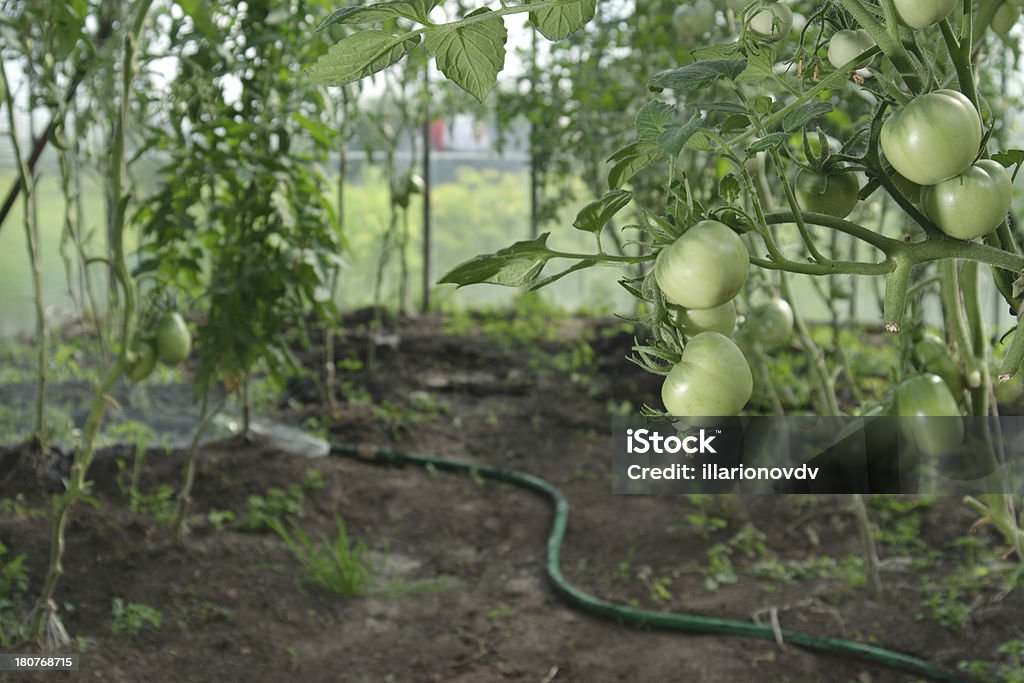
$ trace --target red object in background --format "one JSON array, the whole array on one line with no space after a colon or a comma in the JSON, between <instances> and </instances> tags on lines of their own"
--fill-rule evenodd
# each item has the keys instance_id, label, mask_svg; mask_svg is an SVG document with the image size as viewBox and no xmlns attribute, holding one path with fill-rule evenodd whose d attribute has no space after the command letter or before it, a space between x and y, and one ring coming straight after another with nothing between
<instances>
[{"instance_id":1,"label":"red object in background","mask_svg":"<svg viewBox=\"0 0 1024 683\"><path fill-rule=\"evenodd\" d=\"M448 134L447 127L443 119L436 119L430 123L430 138L432 150L443 151L446 149L446 143Z\"/></svg>"}]
</instances>

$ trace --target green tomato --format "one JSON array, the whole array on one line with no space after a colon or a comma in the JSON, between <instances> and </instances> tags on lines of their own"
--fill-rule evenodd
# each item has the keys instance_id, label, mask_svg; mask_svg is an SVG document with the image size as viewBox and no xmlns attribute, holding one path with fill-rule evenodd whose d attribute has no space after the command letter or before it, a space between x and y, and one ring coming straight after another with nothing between
<instances>
[{"instance_id":1,"label":"green tomato","mask_svg":"<svg viewBox=\"0 0 1024 683\"><path fill-rule=\"evenodd\" d=\"M749 18L747 25L748 30L757 38L766 42L776 42L786 39L793 27L793 14L789 7L777 2L773 2L766 5Z\"/></svg>"},{"instance_id":2,"label":"green tomato","mask_svg":"<svg viewBox=\"0 0 1024 683\"><path fill-rule=\"evenodd\" d=\"M673 324L683 332L684 336L691 337L706 331L715 331L725 335L731 335L736 325L737 316L734 302L730 300L724 304L713 308L689 310L670 304L669 309L670 319Z\"/></svg>"},{"instance_id":3,"label":"green tomato","mask_svg":"<svg viewBox=\"0 0 1024 683\"><path fill-rule=\"evenodd\" d=\"M426 188L424 179L416 173L409 176L407 186L407 194L423 194Z\"/></svg>"},{"instance_id":4,"label":"green tomato","mask_svg":"<svg viewBox=\"0 0 1024 683\"><path fill-rule=\"evenodd\" d=\"M944 341L935 335L931 334L926 334L912 346L912 354L919 369L938 376L943 379L954 398L960 396L963 390L963 376L957 363L950 355L947 347Z\"/></svg>"},{"instance_id":5,"label":"green tomato","mask_svg":"<svg viewBox=\"0 0 1024 683\"><path fill-rule=\"evenodd\" d=\"M874 40L868 32L862 29L849 29L836 32L830 40L828 50L828 58L831 64L837 69L841 68L862 53L876 45ZM867 68L873 61L872 57L852 65L853 69Z\"/></svg>"},{"instance_id":6,"label":"green tomato","mask_svg":"<svg viewBox=\"0 0 1024 683\"><path fill-rule=\"evenodd\" d=\"M135 382L141 381L150 375L155 367L157 360L157 350L151 342L145 341L137 344L133 349L135 355L135 359L128 368L127 374L130 381Z\"/></svg>"},{"instance_id":7,"label":"green tomato","mask_svg":"<svg viewBox=\"0 0 1024 683\"><path fill-rule=\"evenodd\" d=\"M164 315L159 321L156 334L156 348L159 359L165 362L173 364L181 362L187 358L191 349L191 335L183 318L178 312L172 312Z\"/></svg>"},{"instance_id":8,"label":"green tomato","mask_svg":"<svg viewBox=\"0 0 1024 683\"><path fill-rule=\"evenodd\" d=\"M981 119L973 104L964 94L952 90L942 89L918 97L886 120L881 129L880 142L886 157L895 169L910 181L923 185L933 185L961 174L969 168L977 155L982 137Z\"/></svg>"},{"instance_id":9,"label":"green tomato","mask_svg":"<svg viewBox=\"0 0 1024 683\"><path fill-rule=\"evenodd\" d=\"M745 283L749 268L749 255L743 241L727 226L717 221L705 220L692 226L672 244L662 249L657 258L654 271L658 286L669 301L687 309L706 309L721 306L735 297Z\"/></svg>"},{"instance_id":10,"label":"green tomato","mask_svg":"<svg viewBox=\"0 0 1024 683\"><path fill-rule=\"evenodd\" d=\"M949 15L953 8L958 4L958 0L894 0L895 9L898 20L905 25L914 29L921 29L938 23Z\"/></svg>"},{"instance_id":11,"label":"green tomato","mask_svg":"<svg viewBox=\"0 0 1024 683\"><path fill-rule=\"evenodd\" d=\"M905 437L913 441L920 452L933 457L943 456L955 450L963 439L963 423L956 400L941 378L933 374L923 374L906 379L896 390L896 407L901 431Z\"/></svg>"},{"instance_id":12,"label":"green tomato","mask_svg":"<svg viewBox=\"0 0 1024 683\"><path fill-rule=\"evenodd\" d=\"M688 342L683 350L680 362L673 367L665 378L662 389L662 399L668 413L674 416L697 417L728 417L737 415L743 408L752 394L753 380L749 365L740 350L732 340L718 332L708 331L696 335Z\"/></svg>"},{"instance_id":13,"label":"green tomato","mask_svg":"<svg viewBox=\"0 0 1024 683\"><path fill-rule=\"evenodd\" d=\"M826 214L840 218L845 218L852 212L858 201L859 186L855 173L841 173L828 176L804 169L798 173L795 180L795 192L798 206L804 211Z\"/></svg>"},{"instance_id":14,"label":"green tomato","mask_svg":"<svg viewBox=\"0 0 1024 683\"><path fill-rule=\"evenodd\" d=\"M715 9L709 0L697 0L692 4L686 4L680 5L674 10L672 18L674 28L679 36L683 38L693 38L705 34L714 27L715 15Z\"/></svg>"},{"instance_id":15,"label":"green tomato","mask_svg":"<svg viewBox=\"0 0 1024 683\"><path fill-rule=\"evenodd\" d=\"M770 351L781 347L788 343L794 327L794 313L789 303L782 299L776 298L754 307L744 322L744 334L757 343L764 349Z\"/></svg>"},{"instance_id":16,"label":"green tomato","mask_svg":"<svg viewBox=\"0 0 1024 683\"><path fill-rule=\"evenodd\" d=\"M991 19L990 26L994 32L1005 37L1021 17L1021 8L1004 1L996 10Z\"/></svg>"},{"instance_id":17,"label":"green tomato","mask_svg":"<svg viewBox=\"0 0 1024 683\"><path fill-rule=\"evenodd\" d=\"M1005 167L993 160L981 160L966 170L963 174L935 185L923 188L921 196L921 205L926 215L947 235L964 240L971 240L990 233L998 227L1006 217L1012 202L1012 187L1011 178Z\"/></svg>"}]
</instances>

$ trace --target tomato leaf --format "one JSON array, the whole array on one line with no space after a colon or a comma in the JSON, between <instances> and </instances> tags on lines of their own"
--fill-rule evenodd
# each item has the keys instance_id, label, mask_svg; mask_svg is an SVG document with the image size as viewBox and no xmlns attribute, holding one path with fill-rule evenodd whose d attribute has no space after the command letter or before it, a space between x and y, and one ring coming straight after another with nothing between
<instances>
[{"instance_id":1,"label":"tomato leaf","mask_svg":"<svg viewBox=\"0 0 1024 683\"><path fill-rule=\"evenodd\" d=\"M747 148L746 153L748 158L754 156L757 152L766 151L780 147L788 139L788 135L784 133L773 133L759 139L754 142Z\"/></svg>"},{"instance_id":2,"label":"tomato leaf","mask_svg":"<svg viewBox=\"0 0 1024 683\"><path fill-rule=\"evenodd\" d=\"M354 82L388 67L401 59L419 43L419 36L404 39L380 30L369 30L356 33L344 38L329 48L328 52L320 57L309 73L311 79L320 85L339 86Z\"/></svg>"},{"instance_id":3,"label":"tomato leaf","mask_svg":"<svg viewBox=\"0 0 1024 683\"><path fill-rule=\"evenodd\" d=\"M1014 182L1024 160L1024 150L1016 149L1011 149L1003 152L999 152L992 155L992 159L996 161L1007 168L1015 167L1012 176Z\"/></svg>"},{"instance_id":4,"label":"tomato leaf","mask_svg":"<svg viewBox=\"0 0 1024 683\"><path fill-rule=\"evenodd\" d=\"M455 284L459 287L471 284L488 283L517 287L530 284L535 281L546 263L555 254L546 247L546 241L550 233L544 233L534 240L521 241L491 254L480 255L462 263L450 271L439 280L438 284Z\"/></svg>"},{"instance_id":5,"label":"tomato leaf","mask_svg":"<svg viewBox=\"0 0 1024 683\"><path fill-rule=\"evenodd\" d=\"M360 24L380 22L398 17L402 17L421 23L426 23L430 11L438 4L439 0L394 0L363 6L349 6L336 10L316 28L316 32L321 32L331 25L336 24Z\"/></svg>"},{"instance_id":6,"label":"tomato leaf","mask_svg":"<svg viewBox=\"0 0 1024 683\"><path fill-rule=\"evenodd\" d=\"M831 104L827 102L818 101L809 103L798 108L789 113L784 119L782 125L784 131L789 132L794 132L803 128L809 123L814 120L830 113L833 108Z\"/></svg>"},{"instance_id":7,"label":"tomato leaf","mask_svg":"<svg viewBox=\"0 0 1024 683\"><path fill-rule=\"evenodd\" d=\"M699 115L694 115L687 123L681 126L672 126L667 129L658 137L657 142L658 146L666 152L673 156L677 156L694 134L699 130L704 127L704 123Z\"/></svg>"},{"instance_id":8,"label":"tomato leaf","mask_svg":"<svg viewBox=\"0 0 1024 683\"><path fill-rule=\"evenodd\" d=\"M638 112L635 119L635 128L641 140L655 141L662 132L673 123L677 112L676 107L661 101L655 100L644 105Z\"/></svg>"},{"instance_id":9,"label":"tomato leaf","mask_svg":"<svg viewBox=\"0 0 1024 683\"><path fill-rule=\"evenodd\" d=\"M610 169L608 179L610 189L618 189L638 172L664 157L664 152L654 143L647 141L638 141L619 150L609 158L609 162L613 162L614 166Z\"/></svg>"},{"instance_id":10,"label":"tomato leaf","mask_svg":"<svg viewBox=\"0 0 1024 683\"><path fill-rule=\"evenodd\" d=\"M633 193L618 188L607 193L599 199L585 206L576 216L573 226L580 230L593 233L599 233L612 217L628 204L633 199Z\"/></svg>"},{"instance_id":11,"label":"tomato leaf","mask_svg":"<svg viewBox=\"0 0 1024 683\"><path fill-rule=\"evenodd\" d=\"M727 203L732 204L738 199L741 193L741 185L738 179L733 173L728 173L721 181L719 187L719 194Z\"/></svg>"},{"instance_id":12,"label":"tomato leaf","mask_svg":"<svg viewBox=\"0 0 1024 683\"><path fill-rule=\"evenodd\" d=\"M672 89L679 91L691 91L700 90L708 87L721 78L733 80L746 69L747 63L746 59L719 59L695 62L678 69L661 72L651 77L648 83L649 88L653 90Z\"/></svg>"},{"instance_id":13,"label":"tomato leaf","mask_svg":"<svg viewBox=\"0 0 1024 683\"><path fill-rule=\"evenodd\" d=\"M596 7L596 0L576 0L576 1L530 13L530 21L544 37L551 41L559 41L576 32L594 18ZM533 4L542 0L526 0L526 4Z\"/></svg>"},{"instance_id":14,"label":"tomato leaf","mask_svg":"<svg viewBox=\"0 0 1024 683\"><path fill-rule=\"evenodd\" d=\"M485 7L467 14L467 19L488 14L494 15L470 24L456 25L450 28L439 28L428 33L425 41L428 52L435 58L438 69L464 90L482 102L496 83L497 75L504 65L507 32L502 18Z\"/></svg>"},{"instance_id":15,"label":"tomato leaf","mask_svg":"<svg viewBox=\"0 0 1024 683\"><path fill-rule=\"evenodd\" d=\"M569 268L560 272L534 282L529 288L532 291L534 291L551 284L570 274L596 265L599 261L591 259L586 259L580 261Z\"/></svg>"}]
</instances>

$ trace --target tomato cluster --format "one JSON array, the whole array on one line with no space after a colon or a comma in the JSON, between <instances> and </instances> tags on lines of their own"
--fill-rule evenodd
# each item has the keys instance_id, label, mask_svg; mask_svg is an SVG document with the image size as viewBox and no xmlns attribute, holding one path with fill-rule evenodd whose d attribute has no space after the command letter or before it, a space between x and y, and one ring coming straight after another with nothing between
<instances>
[{"instance_id":1,"label":"tomato cluster","mask_svg":"<svg viewBox=\"0 0 1024 683\"><path fill-rule=\"evenodd\" d=\"M141 381L152 373L158 360L171 364L176 364L185 360L191 351L192 337L183 317L178 312L171 312L163 315L158 322L154 331L143 333L133 343L126 372L127 378L133 382Z\"/></svg>"}]
</instances>

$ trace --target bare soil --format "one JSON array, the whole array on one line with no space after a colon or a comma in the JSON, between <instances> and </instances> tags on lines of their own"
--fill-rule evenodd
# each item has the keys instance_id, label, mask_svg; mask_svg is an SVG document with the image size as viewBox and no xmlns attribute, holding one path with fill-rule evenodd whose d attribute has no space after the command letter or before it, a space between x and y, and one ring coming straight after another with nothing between
<instances>
[{"instance_id":1,"label":"bare soil","mask_svg":"<svg viewBox=\"0 0 1024 683\"><path fill-rule=\"evenodd\" d=\"M131 511L117 482L118 460L131 461L130 447L103 451L91 475L97 508L80 505L72 513L60 600L66 627L84 649L79 673L0 674L1 681L95 680L109 682L430 682L531 681L597 683L621 681L881 683L918 680L905 674L768 642L637 629L580 613L561 603L546 583L543 566L551 513L546 500L513 487L414 468L390 469L341 458L310 459L282 452L261 441L239 437L209 444L201 451L191 535L183 548L171 545L169 530L150 515ZM941 499L921 510L918 550L882 545L885 593L880 601L840 572L778 582L753 569L763 560L841 565L859 552L856 530L843 496L674 498L613 496L610 491L609 404L655 402L659 382L625 361L632 339L609 321L572 320L558 323L560 340L528 346L499 342L474 328L457 336L445 331L443 317L429 316L402 322L396 346L376 346L377 372L338 370L349 396L363 395L329 411L311 380L294 382L276 417L298 425L314 419L338 441L388 446L531 472L562 488L573 506L562 562L568 579L598 596L643 608L767 621L773 610L782 627L883 645L951 667L965 659L998 659L998 644L1020 637L1024 614L1023 591L976 590L965 632L938 623L924 604L923 584L953 573L970 561L968 548L951 545L976 519L958 499ZM328 596L298 582L298 564L275 533L239 529L250 496L303 481L311 467L320 470L325 486L307 493L299 524L312 536L332 533L335 511L345 519L351 536L367 542L377 567L370 593L353 599ZM48 497L30 477L0 482L0 498L23 494L22 507L0 512L0 539L14 554L27 554L33 592L43 576L49 545ZM162 628L112 635L112 599L154 607L163 614ZM184 453L149 454L140 488L148 493L161 484L179 485ZM736 581L709 585L709 551L721 544L737 572ZM367 334L355 333L339 341L338 357L367 359ZM206 516L212 510L233 510L237 520L217 530ZM730 540L745 528L761 531L763 548ZM574 365L570 356L586 336L593 361ZM974 537L981 548L998 548L999 540L985 527ZM724 528L707 528L708 516L723 519ZM313 368L319 356L311 351L303 359Z\"/></svg>"}]
</instances>

